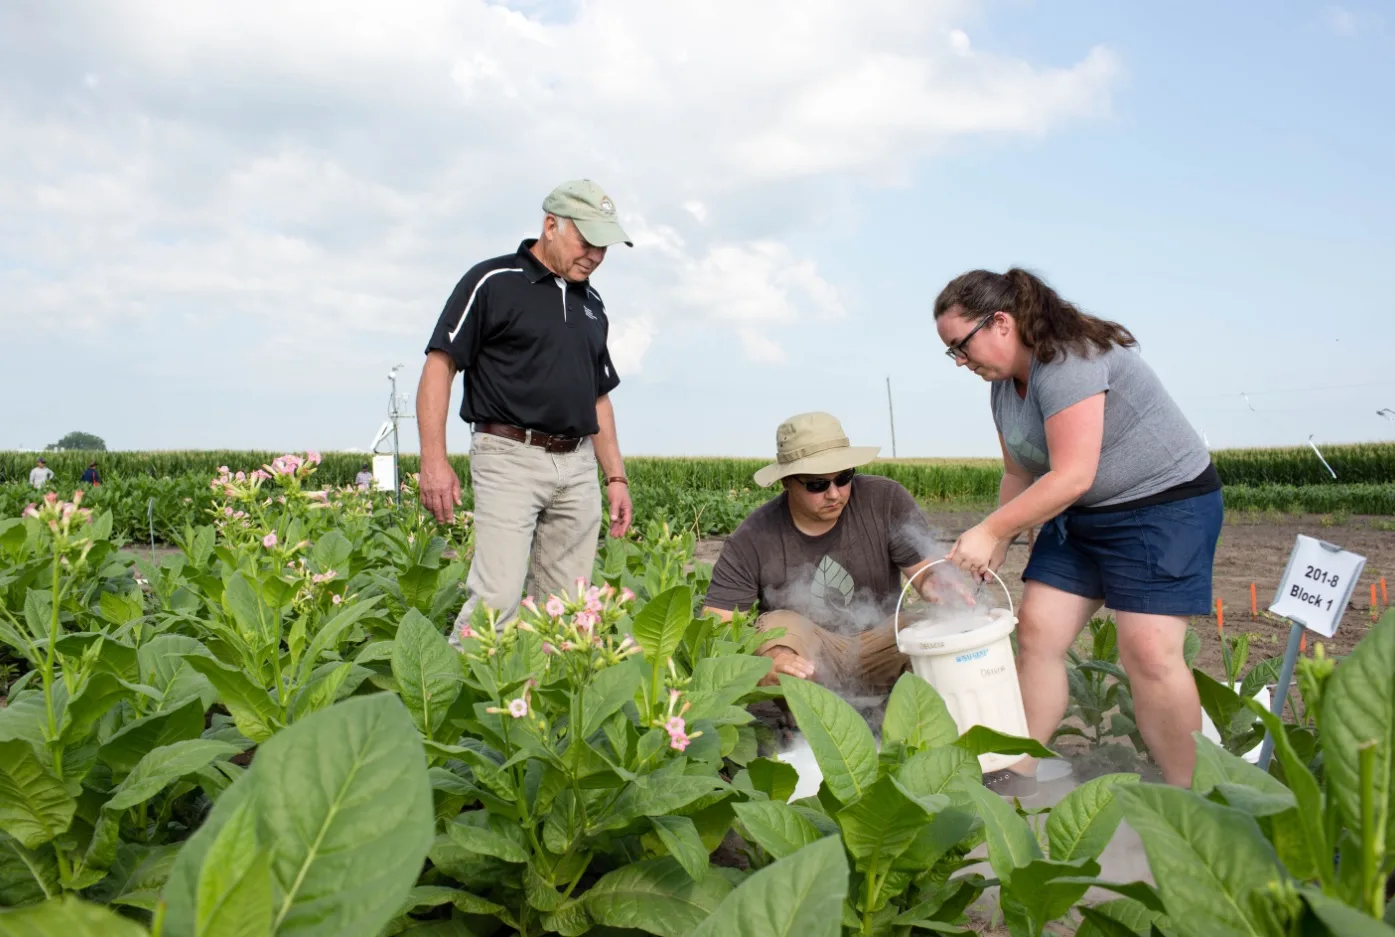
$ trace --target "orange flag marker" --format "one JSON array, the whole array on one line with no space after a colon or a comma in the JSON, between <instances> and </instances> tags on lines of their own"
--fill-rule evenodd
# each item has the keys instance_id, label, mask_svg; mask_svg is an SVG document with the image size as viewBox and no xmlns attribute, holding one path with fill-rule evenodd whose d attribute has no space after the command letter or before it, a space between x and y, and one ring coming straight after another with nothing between
<instances>
[{"instance_id":1,"label":"orange flag marker","mask_svg":"<svg viewBox=\"0 0 1395 937\"><path fill-rule=\"evenodd\" d=\"M1215 601L1217 620L1217 626L1218 634L1222 634L1224 625L1223 606L1222 598L1217 597Z\"/></svg>"},{"instance_id":2,"label":"orange flag marker","mask_svg":"<svg viewBox=\"0 0 1395 937\"><path fill-rule=\"evenodd\" d=\"M1257 617L1257 597L1256 584L1252 582L1250 586L1250 592L1252 612L1252 617Z\"/></svg>"},{"instance_id":3,"label":"orange flag marker","mask_svg":"<svg viewBox=\"0 0 1395 937\"><path fill-rule=\"evenodd\" d=\"M1389 607L1389 605L1387 589L1385 577L1381 577L1379 580L1381 595L1382 605Z\"/></svg>"}]
</instances>

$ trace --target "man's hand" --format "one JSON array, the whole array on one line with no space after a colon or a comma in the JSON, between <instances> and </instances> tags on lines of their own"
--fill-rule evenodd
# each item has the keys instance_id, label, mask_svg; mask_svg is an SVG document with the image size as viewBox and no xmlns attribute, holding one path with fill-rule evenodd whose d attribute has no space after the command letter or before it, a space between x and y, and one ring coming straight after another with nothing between
<instances>
[{"instance_id":1,"label":"man's hand","mask_svg":"<svg viewBox=\"0 0 1395 937\"><path fill-rule=\"evenodd\" d=\"M619 538L624 536L631 526L633 515L633 510L628 485L622 482L612 482L607 485L607 500L609 505L610 533L611 538ZM457 483L457 499L455 503L459 503Z\"/></svg>"},{"instance_id":2,"label":"man's hand","mask_svg":"<svg viewBox=\"0 0 1395 937\"><path fill-rule=\"evenodd\" d=\"M778 675L782 673L807 680L812 679L815 673L814 664L785 646L774 648L771 657L774 664L772 671L760 680L760 685L776 685L778 681Z\"/></svg>"},{"instance_id":3,"label":"man's hand","mask_svg":"<svg viewBox=\"0 0 1395 937\"><path fill-rule=\"evenodd\" d=\"M442 458L437 460L423 461L419 477L419 487L422 504L440 523L451 523L454 518L454 508L461 504L461 486L457 475L447 459Z\"/></svg>"}]
</instances>

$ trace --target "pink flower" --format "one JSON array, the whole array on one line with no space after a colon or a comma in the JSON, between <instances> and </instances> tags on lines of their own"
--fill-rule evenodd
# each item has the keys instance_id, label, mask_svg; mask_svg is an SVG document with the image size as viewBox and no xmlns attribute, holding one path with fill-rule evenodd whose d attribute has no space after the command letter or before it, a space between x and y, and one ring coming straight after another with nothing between
<instances>
[{"instance_id":1,"label":"pink flower","mask_svg":"<svg viewBox=\"0 0 1395 937\"><path fill-rule=\"evenodd\" d=\"M326 572L312 575L312 582L316 584L320 584L334 579L337 575L337 570L330 570Z\"/></svg>"},{"instance_id":2,"label":"pink flower","mask_svg":"<svg viewBox=\"0 0 1395 937\"><path fill-rule=\"evenodd\" d=\"M551 643L544 641L541 647L542 652L546 655L552 655L556 653L556 648Z\"/></svg>"},{"instance_id":3,"label":"pink flower","mask_svg":"<svg viewBox=\"0 0 1395 937\"><path fill-rule=\"evenodd\" d=\"M224 510L224 515L229 517L233 517L234 511L231 506L227 506Z\"/></svg>"},{"instance_id":4,"label":"pink flower","mask_svg":"<svg viewBox=\"0 0 1395 937\"><path fill-rule=\"evenodd\" d=\"M670 734L670 748L679 752L683 752L690 743L690 738L681 732L676 734Z\"/></svg>"},{"instance_id":5,"label":"pink flower","mask_svg":"<svg viewBox=\"0 0 1395 937\"><path fill-rule=\"evenodd\" d=\"M458 630L459 637L463 639L471 638L475 638L476 634L473 630L468 622L462 624Z\"/></svg>"},{"instance_id":6,"label":"pink flower","mask_svg":"<svg viewBox=\"0 0 1395 937\"><path fill-rule=\"evenodd\" d=\"M269 549L275 547L278 541L277 536L275 532L270 532L261 540L264 547Z\"/></svg>"},{"instance_id":7,"label":"pink flower","mask_svg":"<svg viewBox=\"0 0 1395 937\"><path fill-rule=\"evenodd\" d=\"M321 454L315 450L311 449L306 452L307 461L311 464L319 465L322 460Z\"/></svg>"},{"instance_id":8,"label":"pink flower","mask_svg":"<svg viewBox=\"0 0 1395 937\"><path fill-rule=\"evenodd\" d=\"M621 593L621 601L624 603L632 602L635 598L635 594L628 588L624 588Z\"/></svg>"},{"instance_id":9,"label":"pink flower","mask_svg":"<svg viewBox=\"0 0 1395 937\"><path fill-rule=\"evenodd\" d=\"M332 604L339 605L342 601L342 597L337 594L333 594L331 599Z\"/></svg>"},{"instance_id":10,"label":"pink flower","mask_svg":"<svg viewBox=\"0 0 1395 937\"><path fill-rule=\"evenodd\" d=\"M671 735L680 735L685 734L686 728L686 724L684 718L677 716L673 716L665 724L665 730Z\"/></svg>"},{"instance_id":11,"label":"pink flower","mask_svg":"<svg viewBox=\"0 0 1395 937\"><path fill-rule=\"evenodd\" d=\"M23 516L28 517L37 517L39 513L34 503L30 502L23 511Z\"/></svg>"},{"instance_id":12,"label":"pink flower","mask_svg":"<svg viewBox=\"0 0 1395 937\"><path fill-rule=\"evenodd\" d=\"M555 619L561 617L565 612L565 606L561 599L554 595L549 597L546 603L546 611L549 616Z\"/></svg>"},{"instance_id":13,"label":"pink flower","mask_svg":"<svg viewBox=\"0 0 1395 937\"><path fill-rule=\"evenodd\" d=\"M587 585L587 579L584 577L577 577L574 583L577 591L577 595L580 596L584 593Z\"/></svg>"},{"instance_id":14,"label":"pink flower","mask_svg":"<svg viewBox=\"0 0 1395 937\"><path fill-rule=\"evenodd\" d=\"M528 703L525 698L520 697L509 701L507 708L509 713L513 718L518 719L525 717L528 713L529 709Z\"/></svg>"},{"instance_id":15,"label":"pink flower","mask_svg":"<svg viewBox=\"0 0 1395 937\"><path fill-rule=\"evenodd\" d=\"M51 491L44 494L44 501L50 506L55 505L59 500L56 492Z\"/></svg>"},{"instance_id":16,"label":"pink flower","mask_svg":"<svg viewBox=\"0 0 1395 937\"><path fill-rule=\"evenodd\" d=\"M538 608L532 596L526 596L521 603L525 609L534 614L538 614Z\"/></svg>"},{"instance_id":17,"label":"pink flower","mask_svg":"<svg viewBox=\"0 0 1395 937\"><path fill-rule=\"evenodd\" d=\"M614 586L608 583L600 590L600 595L607 599L613 597L616 593Z\"/></svg>"},{"instance_id":18,"label":"pink flower","mask_svg":"<svg viewBox=\"0 0 1395 937\"><path fill-rule=\"evenodd\" d=\"M256 469L251 474L251 478L264 481L272 478L272 475L263 469Z\"/></svg>"},{"instance_id":19,"label":"pink flower","mask_svg":"<svg viewBox=\"0 0 1395 937\"><path fill-rule=\"evenodd\" d=\"M219 466L217 470L220 474L225 475L229 474L229 467L225 466Z\"/></svg>"},{"instance_id":20,"label":"pink flower","mask_svg":"<svg viewBox=\"0 0 1395 937\"><path fill-rule=\"evenodd\" d=\"M597 620L596 615L590 611L580 611L574 618L574 622L579 631L588 636L593 633Z\"/></svg>"}]
</instances>

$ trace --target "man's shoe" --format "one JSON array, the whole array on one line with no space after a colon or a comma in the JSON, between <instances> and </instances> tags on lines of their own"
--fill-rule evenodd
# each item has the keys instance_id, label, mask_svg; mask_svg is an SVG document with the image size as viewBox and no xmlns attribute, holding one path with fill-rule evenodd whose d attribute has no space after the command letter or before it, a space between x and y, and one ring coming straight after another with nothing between
<instances>
[{"instance_id":1,"label":"man's shoe","mask_svg":"<svg viewBox=\"0 0 1395 937\"><path fill-rule=\"evenodd\" d=\"M1019 798L1030 797L1038 792L1038 783L1035 778L1015 772L1010 769L1001 769L996 771L983 773L980 780L983 786L1001 796Z\"/></svg>"}]
</instances>

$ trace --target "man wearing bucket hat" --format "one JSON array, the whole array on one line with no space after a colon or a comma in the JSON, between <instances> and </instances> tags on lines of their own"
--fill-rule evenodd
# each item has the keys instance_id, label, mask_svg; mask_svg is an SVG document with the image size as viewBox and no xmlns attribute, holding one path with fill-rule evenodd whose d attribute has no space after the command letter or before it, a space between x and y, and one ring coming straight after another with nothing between
<instances>
[{"instance_id":1,"label":"man wearing bucket hat","mask_svg":"<svg viewBox=\"0 0 1395 937\"><path fill-rule=\"evenodd\" d=\"M878 447L852 447L837 418L815 411L791 417L776 430L777 461L755 472L754 480L763 488L780 481L785 491L751 514L726 541L714 569L704 609L724 620L759 603L758 630L784 630L758 649L774 661L774 674L785 673L846 690L887 691L906 667L907 659L898 649L891 619L902 589L902 576L913 576L939 552L924 516L908 491L890 478L858 474L856 469L876 458ZM914 580L923 597L935 602L937 585L928 574Z\"/></svg>"},{"instance_id":2,"label":"man wearing bucket hat","mask_svg":"<svg viewBox=\"0 0 1395 937\"><path fill-rule=\"evenodd\" d=\"M607 349L608 324L603 301L589 280L611 245L632 243L618 222L614 202L595 182L580 179L560 185L545 198L541 237L522 241L516 253L481 262L466 273L448 300L429 343L418 392L417 414L421 441L420 493L423 504L442 523L450 520L461 501L460 483L446 456L446 416L455 373L465 372L460 417L472 426L470 470L474 496L475 553L467 581L468 597L457 624L464 626L480 603L507 619L513 615L525 590L538 597L562 592L592 572L601 518L597 463L605 476L611 536L623 536L631 523L632 509L609 394L619 383Z\"/></svg>"}]
</instances>

